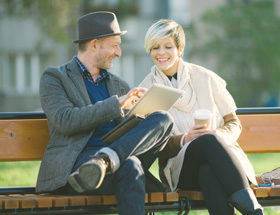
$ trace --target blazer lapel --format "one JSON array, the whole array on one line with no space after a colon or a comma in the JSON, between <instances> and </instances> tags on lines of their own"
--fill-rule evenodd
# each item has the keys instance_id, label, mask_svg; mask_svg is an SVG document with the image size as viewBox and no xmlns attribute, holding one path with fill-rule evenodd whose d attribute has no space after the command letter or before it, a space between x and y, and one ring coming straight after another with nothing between
<instances>
[{"instance_id":1,"label":"blazer lapel","mask_svg":"<svg viewBox=\"0 0 280 215\"><path fill-rule=\"evenodd\" d=\"M126 94L125 89L122 88L124 87L121 87L120 81L112 75L109 72L109 77L110 78L106 79L106 85L108 90L109 96L117 95L120 96Z\"/></svg>"},{"instance_id":2,"label":"blazer lapel","mask_svg":"<svg viewBox=\"0 0 280 215\"><path fill-rule=\"evenodd\" d=\"M89 97L88 94L83 78L81 74L77 65L77 64L73 58L65 67L66 67L67 73L70 78L73 82L74 84L81 96L87 104L90 104L91 102Z\"/></svg>"},{"instance_id":3,"label":"blazer lapel","mask_svg":"<svg viewBox=\"0 0 280 215\"><path fill-rule=\"evenodd\" d=\"M66 67L67 73L70 78L73 82L79 93L87 104L90 104L91 102L82 76L77 65L77 64L73 58L65 67ZM106 85L108 90L109 96L117 95L120 96L125 94L126 92L126 90L121 85L120 81L113 75L109 73L109 77L106 80Z\"/></svg>"}]
</instances>

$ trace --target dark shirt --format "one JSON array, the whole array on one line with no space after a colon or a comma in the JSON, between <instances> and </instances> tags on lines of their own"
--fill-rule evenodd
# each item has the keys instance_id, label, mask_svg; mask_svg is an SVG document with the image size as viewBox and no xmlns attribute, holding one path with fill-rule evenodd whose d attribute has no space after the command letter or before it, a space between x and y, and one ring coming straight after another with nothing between
<instances>
[{"instance_id":1,"label":"dark shirt","mask_svg":"<svg viewBox=\"0 0 280 215\"><path fill-rule=\"evenodd\" d=\"M75 56L75 60L77 63L80 69L80 71L84 79L84 80L88 94L92 104L95 104L96 102L105 100L105 99L109 98L109 95L107 87L105 81L106 78L107 80L109 73L105 70L101 70L101 74L100 75L95 82L94 80L93 80L91 75L80 61L77 56ZM113 120L109 122L108 123L99 125L96 129L89 141L86 147L103 147L108 145L109 144L103 143L100 139L101 137L116 126L116 122Z\"/></svg>"},{"instance_id":2,"label":"dark shirt","mask_svg":"<svg viewBox=\"0 0 280 215\"><path fill-rule=\"evenodd\" d=\"M177 81L177 72L172 76L168 76L167 74L168 79L171 81L172 77L176 79Z\"/></svg>"}]
</instances>

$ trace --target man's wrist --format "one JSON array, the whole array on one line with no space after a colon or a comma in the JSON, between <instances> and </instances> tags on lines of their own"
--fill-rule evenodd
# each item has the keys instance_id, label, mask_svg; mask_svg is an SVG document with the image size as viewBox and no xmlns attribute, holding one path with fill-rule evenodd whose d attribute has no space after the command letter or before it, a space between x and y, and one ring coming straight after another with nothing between
<instances>
[{"instance_id":1,"label":"man's wrist","mask_svg":"<svg viewBox=\"0 0 280 215\"><path fill-rule=\"evenodd\" d=\"M124 99L122 97L124 96L118 97L117 95L117 99L119 103L120 113L123 118L125 115L123 109L123 105L122 104Z\"/></svg>"},{"instance_id":2,"label":"man's wrist","mask_svg":"<svg viewBox=\"0 0 280 215\"><path fill-rule=\"evenodd\" d=\"M123 105L125 98L124 96L118 97L117 95L117 97L119 104L120 109L123 109Z\"/></svg>"}]
</instances>

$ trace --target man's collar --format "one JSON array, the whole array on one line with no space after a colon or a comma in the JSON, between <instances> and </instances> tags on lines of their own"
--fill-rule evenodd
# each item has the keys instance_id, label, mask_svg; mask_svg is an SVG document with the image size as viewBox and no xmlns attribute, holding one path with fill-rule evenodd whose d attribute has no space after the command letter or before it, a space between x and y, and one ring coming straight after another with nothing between
<instances>
[{"instance_id":1,"label":"man's collar","mask_svg":"<svg viewBox=\"0 0 280 215\"><path fill-rule=\"evenodd\" d=\"M84 65L78 58L76 55L74 58L80 70L81 75L82 73L83 78L84 78L97 85L101 82L107 78L108 78L109 73L104 69L100 69L100 74L96 81L94 81L91 75Z\"/></svg>"},{"instance_id":2,"label":"man's collar","mask_svg":"<svg viewBox=\"0 0 280 215\"><path fill-rule=\"evenodd\" d=\"M80 71L82 74L86 71L88 70L86 68L81 61L79 60L77 56L74 57L74 58L80 70Z\"/></svg>"}]
</instances>

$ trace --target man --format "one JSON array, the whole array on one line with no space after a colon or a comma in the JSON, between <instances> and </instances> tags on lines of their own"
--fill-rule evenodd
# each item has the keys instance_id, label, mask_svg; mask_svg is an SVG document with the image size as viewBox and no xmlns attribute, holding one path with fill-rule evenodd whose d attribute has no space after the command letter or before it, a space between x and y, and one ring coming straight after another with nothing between
<instances>
[{"instance_id":1,"label":"man","mask_svg":"<svg viewBox=\"0 0 280 215\"><path fill-rule=\"evenodd\" d=\"M145 174L165 145L173 125L168 114L164 112L156 112L148 116L121 138L110 145L101 141L100 138L114 127L123 117L123 109L130 109L134 104L136 99L140 98L146 90L142 88L136 88L129 91L128 85L117 77L105 71L112 67L112 59L121 56L121 35L125 34L125 31L120 31L116 16L110 12L94 12L81 17L78 24L79 28L79 39L73 42L80 44L78 54L69 62L59 67L47 68L42 76L40 84L40 97L42 107L47 117L50 135L50 139L40 167L36 189L39 192L48 192L96 194L116 194L119 214L144 214L145 188Z\"/></svg>"}]
</instances>

